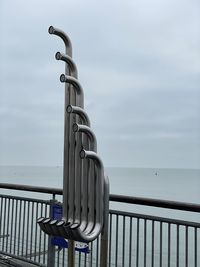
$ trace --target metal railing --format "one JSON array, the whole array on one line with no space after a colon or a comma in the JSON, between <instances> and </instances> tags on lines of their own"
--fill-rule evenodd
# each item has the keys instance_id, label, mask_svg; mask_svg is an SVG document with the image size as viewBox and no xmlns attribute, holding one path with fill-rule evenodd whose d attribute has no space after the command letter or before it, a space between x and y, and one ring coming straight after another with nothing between
<instances>
[{"instance_id":1,"label":"metal railing","mask_svg":"<svg viewBox=\"0 0 200 267\"><path fill-rule=\"evenodd\" d=\"M109 213L109 237L108 260L108 266L112 266L161 267L163 266L196 267L200 266L200 223L187 220L183 220L136 213L112 209ZM51 239L45 233L41 231L36 222L38 217L43 216L47 217L50 216L52 204L56 203L56 198L62 196L62 189L47 188L19 185L6 184L0 183L0 189L18 190L22 191L49 194L49 200L44 200L39 198L16 196L9 194L0 194L0 253L24 260L39 266L47 266L48 258L50 253L55 255L55 266L67 266L67 249L51 245ZM132 207L139 205L155 207L165 209L170 209L192 212L200 213L200 205L195 204L153 199L114 195L110 195L110 202L117 203L131 204ZM75 261L77 266L99 266L100 254L100 237L89 244L89 248L88 253L76 251ZM24 193L20 192L21 196Z\"/></svg>"}]
</instances>

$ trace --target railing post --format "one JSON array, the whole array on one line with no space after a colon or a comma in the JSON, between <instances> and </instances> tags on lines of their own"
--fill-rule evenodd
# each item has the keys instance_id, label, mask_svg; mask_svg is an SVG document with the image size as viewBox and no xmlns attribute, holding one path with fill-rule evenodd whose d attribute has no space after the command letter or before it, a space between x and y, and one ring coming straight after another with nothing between
<instances>
[{"instance_id":1,"label":"railing post","mask_svg":"<svg viewBox=\"0 0 200 267\"><path fill-rule=\"evenodd\" d=\"M69 238L68 243L68 266L73 267L75 266L75 247L74 240L70 240Z\"/></svg>"},{"instance_id":2,"label":"railing post","mask_svg":"<svg viewBox=\"0 0 200 267\"><path fill-rule=\"evenodd\" d=\"M104 225L103 230L101 234L101 241L100 258L100 267L107 267L108 253L108 232L109 214L109 189L110 191L109 184L109 180L107 176L105 176L104 191L104 204L105 202L104 209Z\"/></svg>"},{"instance_id":3,"label":"railing post","mask_svg":"<svg viewBox=\"0 0 200 267\"><path fill-rule=\"evenodd\" d=\"M47 267L54 267L55 265L55 247L56 246L52 245L52 239L53 237L49 235L48 236L48 246L47 263ZM53 216L53 206L56 202L55 198L55 194L53 194L53 199L50 200L50 206L49 217L52 218Z\"/></svg>"}]
</instances>

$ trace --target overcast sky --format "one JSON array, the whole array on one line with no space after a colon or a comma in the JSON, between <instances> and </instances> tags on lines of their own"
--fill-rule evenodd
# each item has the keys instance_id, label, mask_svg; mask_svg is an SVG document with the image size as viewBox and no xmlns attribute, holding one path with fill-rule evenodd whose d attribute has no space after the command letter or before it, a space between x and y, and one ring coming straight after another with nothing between
<instances>
[{"instance_id":1,"label":"overcast sky","mask_svg":"<svg viewBox=\"0 0 200 267\"><path fill-rule=\"evenodd\" d=\"M64 52L63 42L58 38L47 33L49 25L63 29L70 37L73 45L73 57L78 67L79 79L84 88L85 96L85 109L89 116L98 141L98 150L106 166L153 167L194 168L200 168L200 30L200 2L193 0L133 0L74 1L62 0L53 1L41 0L28 1L24 0L1 0L0 7L0 165L62 165L63 153L64 87L59 81L59 76L64 70L64 63L55 61L54 54L58 51Z\"/></svg>"}]
</instances>

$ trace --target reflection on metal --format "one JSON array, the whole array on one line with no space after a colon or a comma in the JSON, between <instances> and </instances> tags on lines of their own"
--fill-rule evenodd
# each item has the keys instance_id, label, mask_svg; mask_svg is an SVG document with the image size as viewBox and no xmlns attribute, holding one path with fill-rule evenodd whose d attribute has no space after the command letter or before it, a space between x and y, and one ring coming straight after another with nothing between
<instances>
[{"instance_id":1,"label":"reflection on metal","mask_svg":"<svg viewBox=\"0 0 200 267\"><path fill-rule=\"evenodd\" d=\"M88 243L94 240L101 234L101 267L106 266L107 259L108 225L109 197L109 183L107 178L104 174L104 168L101 160L97 153L97 143L95 135L90 126L90 122L87 114L84 109L84 96L83 89L78 79L78 73L76 65L72 59L72 49L71 42L67 35L62 31L50 25L49 33L59 36L64 41L65 47L65 53L56 52L55 58L65 62L65 74L61 74L60 81L65 84L65 111L64 144L64 160L63 183L63 217L61 220L42 217L37 221L42 231L51 236L59 236L64 238ZM68 252L73 254L73 250ZM70 241L69 244L74 245Z\"/></svg>"}]
</instances>

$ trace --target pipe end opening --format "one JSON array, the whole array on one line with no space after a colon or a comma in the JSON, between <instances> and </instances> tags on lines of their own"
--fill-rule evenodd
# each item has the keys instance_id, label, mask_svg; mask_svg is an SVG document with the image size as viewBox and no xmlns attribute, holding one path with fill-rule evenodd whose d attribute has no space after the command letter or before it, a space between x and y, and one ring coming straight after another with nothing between
<instances>
[{"instance_id":1,"label":"pipe end opening","mask_svg":"<svg viewBox=\"0 0 200 267\"><path fill-rule=\"evenodd\" d=\"M53 34L54 32L54 27L52 26L50 26L48 30L49 34Z\"/></svg>"},{"instance_id":2,"label":"pipe end opening","mask_svg":"<svg viewBox=\"0 0 200 267\"><path fill-rule=\"evenodd\" d=\"M56 221L58 220L55 219L51 220L49 224L52 225L54 225L58 222Z\"/></svg>"},{"instance_id":3,"label":"pipe end opening","mask_svg":"<svg viewBox=\"0 0 200 267\"><path fill-rule=\"evenodd\" d=\"M66 79L65 78L65 74L61 74L60 77L60 82L64 83Z\"/></svg>"},{"instance_id":4,"label":"pipe end opening","mask_svg":"<svg viewBox=\"0 0 200 267\"><path fill-rule=\"evenodd\" d=\"M39 217L41 218L37 219L37 223L41 223L45 218L43 217Z\"/></svg>"},{"instance_id":5,"label":"pipe end opening","mask_svg":"<svg viewBox=\"0 0 200 267\"><path fill-rule=\"evenodd\" d=\"M61 53L59 52L58 51L55 55L56 60L60 60L61 58Z\"/></svg>"},{"instance_id":6,"label":"pipe end opening","mask_svg":"<svg viewBox=\"0 0 200 267\"><path fill-rule=\"evenodd\" d=\"M75 223L71 225L73 226L69 227L73 230L79 227L79 224L77 223Z\"/></svg>"},{"instance_id":7,"label":"pipe end opening","mask_svg":"<svg viewBox=\"0 0 200 267\"><path fill-rule=\"evenodd\" d=\"M64 224L65 226L65 221L64 220L60 220L59 222L58 220L56 225L59 227L63 226Z\"/></svg>"},{"instance_id":8,"label":"pipe end opening","mask_svg":"<svg viewBox=\"0 0 200 267\"><path fill-rule=\"evenodd\" d=\"M68 105L66 109L67 113L72 113L73 111L73 109L71 105Z\"/></svg>"},{"instance_id":9,"label":"pipe end opening","mask_svg":"<svg viewBox=\"0 0 200 267\"><path fill-rule=\"evenodd\" d=\"M51 220L51 218L46 218L43 222L44 224L48 224Z\"/></svg>"}]
</instances>

